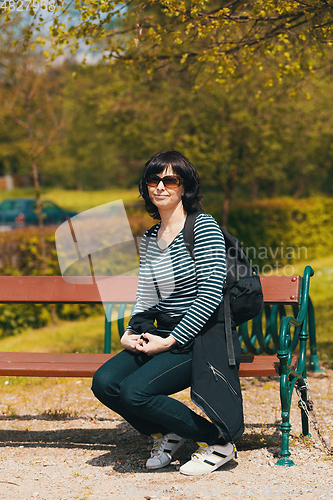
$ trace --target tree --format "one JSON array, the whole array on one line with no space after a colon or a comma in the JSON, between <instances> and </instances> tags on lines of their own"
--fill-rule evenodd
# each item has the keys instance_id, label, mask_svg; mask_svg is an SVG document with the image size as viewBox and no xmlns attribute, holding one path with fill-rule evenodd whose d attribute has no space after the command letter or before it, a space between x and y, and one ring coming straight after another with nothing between
<instances>
[{"instance_id":1,"label":"tree","mask_svg":"<svg viewBox=\"0 0 333 500\"><path fill-rule=\"evenodd\" d=\"M271 110L274 136L280 146L276 151L276 157L274 163L279 165L285 172L284 181L281 186L275 186L274 192L301 197L305 197L321 193L332 195L333 177L333 150L332 146L333 140L333 120L331 111L333 103L333 89L331 77L319 77L305 83L305 93L308 98L281 99Z\"/></svg>"},{"instance_id":2,"label":"tree","mask_svg":"<svg viewBox=\"0 0 333 500\"><path fill-rule=\"evenodd\" d=\"M45 71L45 60L37 51L28 55L14 49L12 45L12 39L18 28L16 23L6 27L5 36L2 32L3 45L0 50L0 82L2 86L2 95L4 108L13 122L25 131L25 141L24 145L30 158L32 175L36 194L36 207L39 223L44 273L47 269L46 248L44 234L39 175L38 171L37 160L53 142L57 134L65 123L62 104L61 92L62 82L58 78L57 70L51 69Z\"/></svg>"},{"instance_id":3,"label":"tree","mask_svg":"<svg viewBox=\"0 0 333 500\"><path fill-rule=\"evenodd\" d=\"M277 162L276 150L283 146L276 141L278 137L274 128L275 118L271 118L272 114L272 103L268 100L256 100L257 82L248 79L238 85L234 92L225 92L217 83L209 88L192 89L190 83L183 74L181 80L178 73L163 69L160 73L160 78L152 80L147 77L138 81L127 78L124 86L125 75L120 72L109 81L95 87L95 105L98 110L100 123L114 132L117 150L122 152L123 164L131 166L132 172L127 174L139 180L144 162L156 151L172 148L177 149L187 156L194 164L198 170L205 187L214 186L223 194L223 206L218 208L218 215L226 227L231 202L237 193L246 198L258 196L260 189L265 181L273 182L284 177L283 164ZM215 200L215 211L220 200Z\"/></svg>"},{"instance_id":4,"label":"tree","mask_svg":"<svg viewBox=\"0 0 333 500\"><path fill-rule=\"evenodd\" d=\"M47 185L59 185L66 188L75 189L100 189L110 185L128 187L133 185L133 181L121 162L119 151L116 147L115 131L110 127L105 127L103 123L99 122L97 110L102 97L96 89L109 88L110 80L112 80L109 69L91 65L85 67L79 66L72 61L65 61L59 69L65 82L63 93L66 116L70 118L59 134L56 143L51 146L44 158L43 165L45 175L44 180ZM121 84L126 87L126 78Z\"/></svg>"},{"instance_id":5,"label":"tree","mask_svg":"<svg viewBox=\"0 0 333 500\"><path fill-rule=\"evenodd\" d=\"M255 0L251 2L244 0L150 0L121 2L120 0L81 2L73 3L69 0L52 0L44 10L40 9L35 10L31 2L29 10L32 19L25 35L26 46L34 44L31 37L39 30L39 43L51 42L51 48L44 53L52 59L58 54L65 54L68 48L73 54L81 48L83 43L93 51L101 50L104 60L113 64L119 60L139 72L143 70L150 72L170 64L188 70L198 83L213 80L228 86L231 80L242 78L249 70L262 71L268 65L274 64L276 74L268 80L278 81L287 76L300 75L313 71L314 66L324 53L323 47L331 47L333 42L333 6L329 0ZM8 22L12 15L9 10L3 9L2 14ZM50 30L43 32L46 20L50 21L52 15Z\"/></svg>"}]
</instances>

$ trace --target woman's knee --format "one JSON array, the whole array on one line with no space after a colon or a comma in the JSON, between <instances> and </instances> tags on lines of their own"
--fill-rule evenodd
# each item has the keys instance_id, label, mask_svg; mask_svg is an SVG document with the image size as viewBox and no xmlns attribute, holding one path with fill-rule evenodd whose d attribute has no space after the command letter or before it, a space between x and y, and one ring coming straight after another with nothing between
<instances>
[{"instance_id":1,"label":"woman's knee","mask_svg":"<svg viewBox=\"0 0 333 500\"><path fill-rule=\"evenodd\" d=\"M96 398L103 402L104 399L113 395L117 395L117 390L113 380L109 373L104 369L104 366L101 366L95 373L93 377L91 389Z\"/></svg>"},{"instance_id":2,"label":"woman's knee","mask_svg":"<svg viewBox=\"0 0 333 500\"><path fill-rule=\"evenodd\" d=\"M93 377L92 386L92 391L97 398L101 400L105 395L108 396L118 395L120 386L122 382L128 375L128 359L123 351L111 358L96 371Z\"/></svg>"},{"instance_id":3,"label":"woman's knee","mask_svg":"<svg viewBox=\"0 0 333 500\"><path fill-rule=\"evenodd\" d=\"M94 375L93 377L91 389L96 398L100 399L100 394L104 392L104 381L102 376L100 375L99 370L97 370Z\"/></svg>"}]
</instances>

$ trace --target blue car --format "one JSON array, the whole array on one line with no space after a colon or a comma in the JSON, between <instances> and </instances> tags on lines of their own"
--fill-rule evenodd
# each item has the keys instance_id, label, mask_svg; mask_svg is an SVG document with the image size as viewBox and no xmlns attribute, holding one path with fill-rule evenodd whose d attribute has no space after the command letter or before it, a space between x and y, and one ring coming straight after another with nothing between
<instances>
[{"instance_id":1,"label":"blue car","mask_svg":"<svg viewBox=\"0 0 333 500\"><path fill-rule=\"evenodd\" d=\"M38 219L36 209L36 203L35 199L27 198L17 198L15 199L8 199L0 203L0 223L1 229L23 227L31 225L38 225ZM45 225L58 225L65 221L71 217L77 215L77 213L72 211L64 210L51 201L45 200L42 203L42 207L43 221Z\"/></svg>"}]
</instances>

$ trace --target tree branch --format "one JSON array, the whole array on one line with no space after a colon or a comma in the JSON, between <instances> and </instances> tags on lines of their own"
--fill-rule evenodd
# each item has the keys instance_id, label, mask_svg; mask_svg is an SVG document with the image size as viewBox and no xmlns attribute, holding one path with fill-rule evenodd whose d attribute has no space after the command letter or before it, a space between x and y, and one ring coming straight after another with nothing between
<instances>
[{"instance_id":1,"label":"tree branch","mask_svg":"<svg viewBox=\"0 0 333 500\"><path fill-rule=\"evenodd\" d=\"M12 105L10 105L6 97L5 96L4 101L5 105L10 114L10 115L14 122L18 124L18 125L27 129L28 129L28 124L20 119L15 115L13 111L13 107L16 101L16 98Z\"/></svg>"}]
</instances>

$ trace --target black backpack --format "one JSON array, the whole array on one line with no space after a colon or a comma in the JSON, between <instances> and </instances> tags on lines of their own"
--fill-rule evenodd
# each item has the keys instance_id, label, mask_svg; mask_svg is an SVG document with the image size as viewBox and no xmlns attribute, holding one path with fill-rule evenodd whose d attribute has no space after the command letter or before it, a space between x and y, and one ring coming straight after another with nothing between
<instances>
[{"instance_id":1,"label":"black backpack","mask_svg":"<svg viewBox=\"0 0 333 500\"><path fill-rule=\"evenodd\" d=\"M236 365L232 336L231 317L237 326L248 321L261 313L263 306L263 297L260 278L237 239L221 227L225 242L226 252L226 262L227 274L226 281L223 288L223 295L226 341L229 365L232 366ZM185 222L183 236L185 244L194 261L194 225L197 215L205 213L203 209L196 212L188 214ZM146 233L146 252L148 245L148 240L155 228L153 225ZM159 299L160 295L157 284L154 279L155 286Z\"/></svg>"},{"instance_id":2,"label":"black backpack","mask_svg":"<svg viewBox=\"0 0 333 500\"><path fill-rule=\"evenodd\" d=\"M226 338L229 366L236 365L232 337L231 319L232 317L237 326L248 321L261 313L263 306L263 296L260 278L237 239L221 227L225 242L226 250L226 262L227 274L226 281L223 288L223 296ZM185 245L194 261L194 225L197 215L205 212L202 210L187 215L183 234Z\"/></svg>"}]
</instances>

